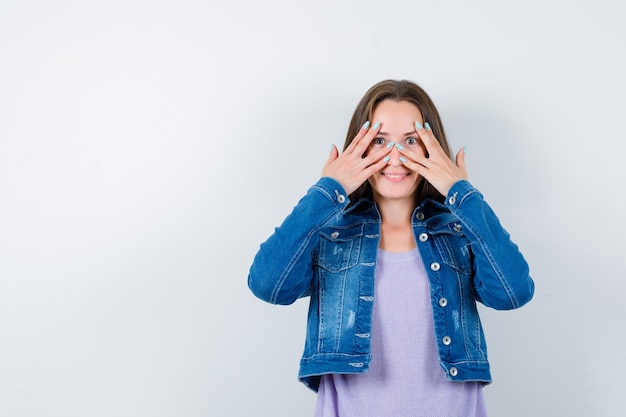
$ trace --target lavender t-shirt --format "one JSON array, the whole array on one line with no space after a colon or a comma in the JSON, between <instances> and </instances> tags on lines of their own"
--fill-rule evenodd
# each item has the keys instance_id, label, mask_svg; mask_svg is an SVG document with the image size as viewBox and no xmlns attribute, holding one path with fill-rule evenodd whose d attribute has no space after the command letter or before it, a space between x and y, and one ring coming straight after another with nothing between
<instances>
[{"instance_id":1,"label":"lavender t-shirt","mask_svg":"<svg viewBox=\"0 0 626 417\"><path fill-rule=\"evenodd\" d=\"M319 389L315 417L486 417L481 382L453 382L448 380L439 364L433 325L433 316L428 281L419 252L415 249L409 252L395 253L378 250L376 270L375 295L371 339L372 360L368 372L359 374L341 374L323 375Z\"/></svg>"}]
</instances>

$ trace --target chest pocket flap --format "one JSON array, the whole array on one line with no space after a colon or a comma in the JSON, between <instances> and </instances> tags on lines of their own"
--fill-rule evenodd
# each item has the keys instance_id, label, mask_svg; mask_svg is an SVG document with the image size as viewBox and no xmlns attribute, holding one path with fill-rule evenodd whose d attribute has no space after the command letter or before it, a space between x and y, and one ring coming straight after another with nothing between
<instances>
[{"instance_id":1,"label":"chest pocket flap","mask_svg":"<svg viewBox=\"0 0 626 417\"><path fill-rule=\"evenodd\" d=\"M351 227L327 228L321 230L319 236L319 250L317 260L318 266L327 270L333 273L341 271L355 266L358 262L363 232L363 225L359 224Z\"/></svg>"},{"instance_id":2,"label":"chest pocket flap","mask_svg":"<svg viewBox=\"0 0 626 417\"><path fill-rule=\"evenodd\" d=\"M441 224L429 230L430 235L433 237L436 248L444 263L462 274L467 275L471 275L471 256L470 243L464 233L462 224L458 220Z\"/></svg>"}]
</instances>

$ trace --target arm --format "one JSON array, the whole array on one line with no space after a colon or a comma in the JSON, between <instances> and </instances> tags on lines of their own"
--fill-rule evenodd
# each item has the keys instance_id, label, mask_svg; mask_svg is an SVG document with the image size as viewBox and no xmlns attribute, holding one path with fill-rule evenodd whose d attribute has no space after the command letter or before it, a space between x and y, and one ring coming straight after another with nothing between
<instances>
[{"instance_id":1,"label":"arm","mask_svg":"<svg viewBox=\"0 0 626 417\"><path fill-rule=\"evenodd\" d=\"M501 310L518 308L530 301L534 292L534 283L529 274L529 266L515 243L511 241L509 233L502 227L495 213L485 201L481 193L464 179L455 183L450 189L445 203L449 208L462 222L466 236L469 238L474 256L474 287L478 298L484 305Z\"/></svg>"},{"instance_id":2,"label":"arm","mask_svg":"<svg viewBox=\"0 0 626 417\"><path fill-rule=\"evenodd\" d=\"M478 298L484 305L499 309L511 309L519 307L531 299L534 291L534 284L529 275L528 265L491 208L484 200L482 194L467 181L467 173L465 165L465 149L458 151L454 163L444 151L427 122L422 126L418 121L414 127L426 150L426 156L413 151L408 148L399 151L406 157L403 164L421 175L446 198L445 204L463 223L465 231L471 242L471 248L474 254L474 287Z\"/></svg>"},{"instance_id":3,"label":"arm","mask_svg":"<svg viewBox=\"0 0 626 417\"><path fill-rule=\"evenodd\" d=\"M262 244L254 259L248 278L248 286L258 298L273 304L290 304L308 294L313 276L312 252L318 240L317 231L334 217L340 215L349 202L342 186L332 178L324 177L309 189L306 195L300 200L291 213L267 240Z\"/></svg>"},{"instance_id":4,"label":"arm","mask_svg":"<svg viewBox=\"0 0 626 417\"><path fill-rule=\"evenodd\" d=\"M312 252L318 241L317 231L335 216L339 216L349 203L348 196L375 172L381 169L388 160L383 158L390 152L389 148L380 149L365 156L365 151L380 128L379 123L370 128L368 121L362 127L357 135L340 156L335 146L332 147L329 157L322 170L322 177L299 202L291 213L269 239L262 244L252 264L248 279L248 286L257 297L274 304L292 304L297 298L308 295L313 277Z\"/></svg>"}]
</instances>

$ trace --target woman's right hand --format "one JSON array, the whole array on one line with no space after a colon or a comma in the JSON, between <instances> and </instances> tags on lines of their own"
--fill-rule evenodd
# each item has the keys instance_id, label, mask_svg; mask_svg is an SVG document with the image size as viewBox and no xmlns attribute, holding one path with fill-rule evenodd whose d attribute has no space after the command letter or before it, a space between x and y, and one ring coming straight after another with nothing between
<instances>
[{"instance_id":1,"label":"woman's right hand","mask_svg":"<svg viewBox=\"0 0 626 417\"><path fill-rule=\"evenodd\" d=\"M322 176L332 178L341 184L347 194L349 195L361 186L370 176L379 171L388 163L389 159L387 157L393 148L393 146L387 147L372 148L370 153L368 150L369 146L376 136L380 128L380 124L376 123L373 127L369 128L369 122L366 122L347 148L340 155L335 145L333 145L329 156L322 170Z\"/></svg>"}]
</instances>

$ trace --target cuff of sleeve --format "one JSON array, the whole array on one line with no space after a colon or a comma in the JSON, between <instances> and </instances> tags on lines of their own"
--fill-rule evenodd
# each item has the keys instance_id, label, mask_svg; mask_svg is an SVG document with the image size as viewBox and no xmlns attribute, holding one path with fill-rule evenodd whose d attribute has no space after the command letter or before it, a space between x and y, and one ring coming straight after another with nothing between
<instances>
[{"instance_id":1,"label":"cuff of sleeve","mask_svg":"<svg viewBox=\"0 0 626 417\"><path fill-rule=\"evenodd\" d=\"M316 189L321 192L341 210L345 209L349 204L350 200L343 187L339 182L332 178L328 177L321 177L318 181L312 188Z\"/></svg>"},{"instance_id":2,"label":"cuff of sleeve","mask_svg":"<svg viewBox=\"0 0 626 417\"><path fill-rule=\"evenodd\" d=\"M461 205L466 198L472 194L479 191L466 180L459 180L451 187L446 198L445 203L451 210L453 210Z\"/></svg>"}]
</instances>

